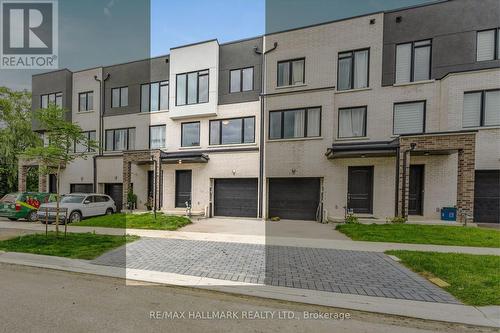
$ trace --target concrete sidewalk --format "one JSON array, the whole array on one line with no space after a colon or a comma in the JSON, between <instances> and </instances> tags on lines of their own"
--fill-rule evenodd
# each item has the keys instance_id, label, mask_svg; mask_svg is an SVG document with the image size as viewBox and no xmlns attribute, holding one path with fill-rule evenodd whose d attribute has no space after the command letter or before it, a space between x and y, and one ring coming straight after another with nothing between
<instances>
[{"instance_id":1,"label":"concrete sidewalk","mask_svg":"<svg viewBox=\"0 0 500 333\"><path fill-rule=\"evenodd\" d=\"M263 285L251 283L229 281L169 273L95 265L91 264L89 261L21 253L0 253L0 262L4 263L22 265L120 278L130 280L164 284L198 288L236 294L333 307L431 320L481 326L500 327L499 312L499 307L488 307L482 308L457 304L434 303L345 294Z\"/></svg>"},{"instance_id":2,"label":"concrete sidewalk","mask_svg":"<svg viewBox=\"0 0 500 333\"><path fill-rule=\"evenodd\" d=\"M500 255L500 248L490 248L436 245L416 244L394 243L374 242L333 239L300 238L286 237L274 237L258 235L227 234L198 232L188 232L181 229L177 231L151 230L141 229L126 229L91 227L79 227L70 225L67 232L94 232L98 234L119 235L129 234L143 237L164 238L226 242L275 245L301 247L360 251L377 252L384 252L390 250L401 250L462 253L468 254L485 255ZM38 223L18 222L0 222L0 229L20 229L36 231L44 231L46 226ZM55 226L49 224L49 230L55 230Z\"/></svg>"}]
</instances>

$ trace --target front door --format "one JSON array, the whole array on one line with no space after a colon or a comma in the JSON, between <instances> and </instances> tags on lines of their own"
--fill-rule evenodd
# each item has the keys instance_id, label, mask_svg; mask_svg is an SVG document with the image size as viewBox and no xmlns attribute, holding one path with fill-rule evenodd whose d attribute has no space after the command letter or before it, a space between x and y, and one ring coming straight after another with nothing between
<instances>
[{"instance_id":1,"label":"front door","mask_svg":"<svg viewBox=\"0 0 500 333\"><path fill-rule=\"evenodd\" d=\"M180 208L186 208L186 202L191 207L191 194L192 174L192 170L176 170L176 182L175 203L175 207Z\"/></svg>"},{"instance_id":2,"label":"front door","mask_svg":"<svg viewBox=\"0 0 500 333\"><path fill-rule=\"evenodd\" d=\"M347 208L355 213L373 214L373 200L372 196L373 192L373 166L353 166L348 168L348 183L347 204Z\"/></svg>"},{"instance_id":3,"label":"front door","mask_svg":"<svg viewBox=\"0 0 500 333\"><path fill-rule=\"evenodd\" d=\"M423 215L423 205L424 183L424 165L411 165L410 168L409 190L408 215Z\"/></svg>"},{"instance_id":4,"label":"front door","mask_svg":"<svg viewBox=\"0 0 500 333\"><path fill-rule=\"evenodd\" d=\"M49 193L57 193L57 179L55 174L49 174Z\"/></svg>"}]
</instances>

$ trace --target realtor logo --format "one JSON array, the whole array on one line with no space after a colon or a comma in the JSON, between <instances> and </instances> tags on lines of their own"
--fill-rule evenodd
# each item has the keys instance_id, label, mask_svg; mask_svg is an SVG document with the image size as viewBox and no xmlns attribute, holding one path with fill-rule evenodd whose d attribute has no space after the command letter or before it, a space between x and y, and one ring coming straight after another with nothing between
<instances>
[{"instance_id":1,"label":"realtor logo","mask_svg":"<svg viewBox=\"0 0 500 333\"><path fill-rule=\"evenodd\" d=\"M57 0L37 1L9 0L0 0L0 16L1 20L0 49L0 68L5 69L53 69L58 68L58 19Z\"/></svg>"}]
</instances>

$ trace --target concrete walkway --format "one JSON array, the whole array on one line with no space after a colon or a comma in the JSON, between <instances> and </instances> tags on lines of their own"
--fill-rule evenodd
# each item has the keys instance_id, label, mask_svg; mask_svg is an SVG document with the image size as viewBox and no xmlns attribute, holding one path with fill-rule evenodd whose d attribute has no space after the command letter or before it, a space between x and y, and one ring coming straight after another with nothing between
<instances>
[{"instance_id":1,"label":"concrete walkway","mask_svg":"<svg viewBox=\"0 0 500 333\"><path fill-rule=\"evenodd\" d=\"M498 317L499 307L477 307L454 304L434 303L415 301L336 293L311 290L262 285L235 281L227 281L196 276L192 276L163 272L159 272L136 269L126 269L92 264L89 261L20 253L4 253L0 252L0 262L6 263L75 272L120 278L130 280L198 288L222 292L310 304L363 311L439 321L491 327L500 327L500 321Z\"/></svg>"},{"instance_id":2,"label":"concrete walkway","mask_svg":"<svg viewBox=\"0 0 500 333\"><path fill-rule=\"evenodd\" d=\"M489 248L439 245L411 244L358 241L334 239L299 238L287 237L280 237L256 235L245 235L218 233L194 232L189 232L184 228L177 231L150 230L140 229L126 229L91 227L79 227L69 225L68 232L94 232L98 234L121 235L126 234L137 235L142 237L163 238L212 241L254 244L259 244L331 249L376 252L384 252L390 250L402 250L462 253L481 255L500 255L500 248ZM1 229L18 229L40 231L45 231L45 226L39 223L17 222L0 222L0 236L1 234ZM54 230L55 226L49 224L49 230Z\"/></svg>"}]
</instances>

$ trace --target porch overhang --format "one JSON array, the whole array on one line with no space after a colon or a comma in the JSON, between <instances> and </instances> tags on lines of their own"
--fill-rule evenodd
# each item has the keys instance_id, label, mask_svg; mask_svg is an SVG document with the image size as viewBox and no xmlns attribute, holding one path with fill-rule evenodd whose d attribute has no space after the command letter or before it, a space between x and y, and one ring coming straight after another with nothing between
<instances>
[{"instance_id":1,"label":"porch overhang","mask_svg":"<svg viewBox=\"0 0 500 333\"><path fill-rule=\"evenodd\" d=\"M399 140L397 139L390 141L376 141L370 142L348 143L333 144L332 147L327 150L326 155L328 159L370 157L383 157L396 156L399 145Z\"/></svg>"},{"instance_id":2,"label":"porch overhang","mask_svg":"<svg viewBox=\"0 0 500 333\"><path fill-rule=\"evenodd\" d=\"M173 152L169 153L165 152L161 152L160 159L161 159L161 163L170 164L194 163L207 163L209 160L209 156L201 152Z\"/></svg>"}]
</instances>

